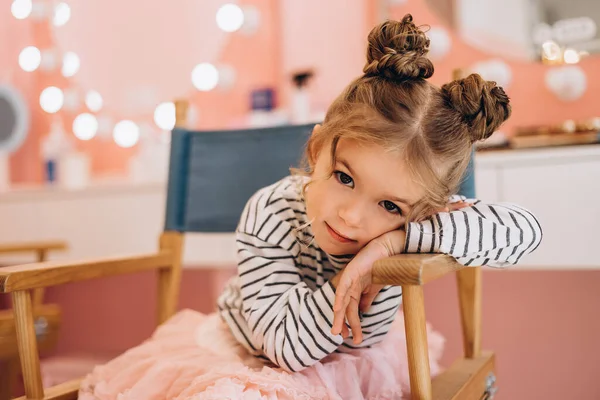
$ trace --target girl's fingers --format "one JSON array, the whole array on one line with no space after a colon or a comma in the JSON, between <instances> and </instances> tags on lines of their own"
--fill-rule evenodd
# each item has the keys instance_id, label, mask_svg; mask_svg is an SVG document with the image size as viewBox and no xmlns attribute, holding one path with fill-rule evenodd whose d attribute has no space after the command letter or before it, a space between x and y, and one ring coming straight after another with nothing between
<instances>
[{"instance_id":1,"label":"girl's fingers","mask_svg":"<svg viewBox=\"0 0 600 400\"><path fill-rule=\"evenodd\" d=\"M346 311L346 316L350 326L353 336L353 340L354 344L360 344L363 338L362 333L361 321L360 320L358 308L358 302L356 299L352 298L348 307Z\"/></svg>"},{"instance_id":2,"label":"girl's fingers","mask_svg":"<svg viewBox=\"0 0 600 400\"><path fill-rule=\"evenodd\" d=\"M345 314L345 310L347 309L350 299L350 289L352 285L352 279L348 277L348 274L344 273L341 278L336 291L336 295L333 309L334 313L334 319L332 328L331 333L335 335L339 335L342 331L344 323Z\"/></svg>"},{"instance_id":3,"label":"girl's fingers","mask_svg":"<svg viewBox=\"0 0 600 400\"><path fill-rule=\"evenodd\" d=\"M362 312L366 312L370 308L372 303L381 290L385 286L381 285L372 285L369 290L364 293L361 297L359 305L359 310Z\"/></svg>"}]
</instances>

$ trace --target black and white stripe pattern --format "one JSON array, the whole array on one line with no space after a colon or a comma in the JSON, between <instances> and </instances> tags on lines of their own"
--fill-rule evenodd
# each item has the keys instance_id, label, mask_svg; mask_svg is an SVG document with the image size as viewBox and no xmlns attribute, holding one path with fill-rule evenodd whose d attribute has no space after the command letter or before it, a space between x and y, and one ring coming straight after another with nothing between
<instances>
[{"instance_id":1,"label":"black and white stripe pattern","mask_svg":"<svg viewBox=\"0 0 600 400\"><path fill-rule=\"evenodd\" d=\"M475 205L455 211L440 213L428 219L418 223L412 223L407 226L407 237L405 245L405 253L441 253L448 254L454 257L462 264L468 266L476 266L505 267L517 264L525 255L534 251L540 245L543 235L541 226L533 214L528 210L510 203L484 204L479 201L467 200Z\"/></svg>"},{"instance_id":2,"label":"black and white stripe pattern","mask_svg":"<svg viewBox=\"0 0 600 400\"><path fill-rule=\"evenodd\" d=\"M267 358L285 370L298 371L308 367L334 352L342 352L361 347L368 347L381 341L388 331L397 314L402 298L401 287L384 287L374 300L372 307L362 315L363 341L359 346L353 345L352 337L345 339L330 333L333 320L333 306L335 294L329 280L351 260L353 256L334 256L324 253L314 241L312 231L307 219L305 205L301 195L301 187L306 177L288 177L259 191L248 201L241 217L237 232L238 264L238 275L230 281L218 301L220 314L238 341L254 355ZM464 264L502 266L515 263L538 245L541 238L541 228L531 213L519 207L504 205L484 205L477 203L474 207L437 215L432 219L408 226L406 249L410 252L442 252L453 255Z\"/></svg>"}]
</instances>

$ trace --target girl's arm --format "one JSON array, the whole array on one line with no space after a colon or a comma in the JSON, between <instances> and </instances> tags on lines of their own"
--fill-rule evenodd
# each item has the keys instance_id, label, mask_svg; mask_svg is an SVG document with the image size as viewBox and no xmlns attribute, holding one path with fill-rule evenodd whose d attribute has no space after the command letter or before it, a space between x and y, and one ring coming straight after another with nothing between
<instances>
[{"instance_id":1,"label":"girl's arm","mask_svg":"<svg viewBox=\"0 0 600 400\"><path fill-rule=\"evenodd\" d=\"M373 240L351 261L338 278L334 308L335 314L332 332L339 333L344 330L344 318L349 321L355 338L360 336L360 324L356 322L358 308L355 299L361 298L360 309L364 311L369 309L373 301L377 299L381 286L371 285L372 264L378 259L401 253L443 253L455 257L457 261L466 266L481 266L504 267L515 264L538 247L542 238L542 230L540 224L530 211L512 204L484 204L478 201L472 202L459 196L454 196L450 202L465 201L474 205L459 208L437 213L423 221L406 224L406 233L400 230L389 232Z\"/></svg>"},{"instance_id":2,"label":"girl's arm","mask_svg":"<svg viewBox=\"0 0 600 400\"><path fill-rule=\"evenodd\" d=\"M254 348L262 350L271 361L287 371L299 371L319 361L336 350L344 342L342 336L332 334L334 291L330 283L326 283L317 290L311 290L304 281L301 268L295 265L295 254L300 251L300 244L296 242L292 226L277 211L290 205L285 202L277 200L277 208L268 206L274 198L259 195L251 200L244 211L236 236L238 252L238 273L243 306L242 315L246 322L249 330L249 340Z\"/></svg>"},{"instance_id":3,"label":"girl's arm","mask_svg":"<svg viewBox=\"0 0 600 400\"><path fill-rule=\"evenodd\" d=\"M475 200L472 206L467 206L458 210L438 213L423 221L408 224L406 228L407 233L404 252L409 253L443 253L453 256L462 264L468 266L476 266L487 265L493 267L505 267L516 264L521 261L523 257L532 252L539 246L543 233L539 222L529 210L510 203L486 204ZM456 202L465 198L454 198Z\"/></svg>"}]
</instances>

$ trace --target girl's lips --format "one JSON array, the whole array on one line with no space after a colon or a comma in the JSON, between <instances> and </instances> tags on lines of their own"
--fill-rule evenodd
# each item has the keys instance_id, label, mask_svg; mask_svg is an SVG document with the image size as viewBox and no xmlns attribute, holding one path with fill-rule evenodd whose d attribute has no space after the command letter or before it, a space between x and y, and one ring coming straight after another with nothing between
<instances>
[{"instance_id":1,"label":"girl's lips","mask_svg":"<svg viewBox=\"0 0 600 400\"><path fill-rule=\"evenodd\" d=\"M332 228L326 223L325 224L330 235L336 240L342 243L348 243L355 242L355 240L354 240L342 235Z\"/></svg>"}]
</instances>

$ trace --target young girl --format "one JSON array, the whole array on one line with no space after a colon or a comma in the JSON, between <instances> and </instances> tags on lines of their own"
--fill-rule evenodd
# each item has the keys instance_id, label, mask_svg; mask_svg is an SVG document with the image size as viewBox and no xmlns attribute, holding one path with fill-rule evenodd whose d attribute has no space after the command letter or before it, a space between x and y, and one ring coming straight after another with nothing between
<instances>
[{"instance_id":1,"label":"young girl","mask_svg":"<svg viewBox=\"0 0 600 400\"><path fill-rule=\"evenodd\" d=\"M447 253L466 266L506 267L517 263L538 247L543 233L537 220L528 210L513 204L486 204L455 195L468 163L474 142L489 137L510 115L509 99L501 88L475 75L436 88L425 79L433 75L433 65L426 57L429 41L408 15L400 21L387 21L370 32L364 74L351 83L331 105L322 126L316 126L308 143L306 174L295 174L258 191L246 204L237 230L238 272L218 300L219 314L206 317L186 310L161 327L152 339L92 373L81 392L93 398L231 398L325 398L330 399L399 398L409 389L402 318L397 318L402 298L401 287L371 285L371 267L376 260L400 253ZM428 333L432 374L436 374L443 340L434 332Z\"/></svg>"}]
</instances>

